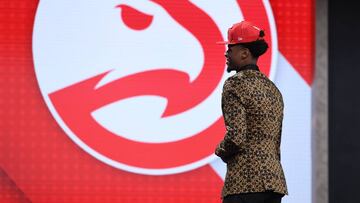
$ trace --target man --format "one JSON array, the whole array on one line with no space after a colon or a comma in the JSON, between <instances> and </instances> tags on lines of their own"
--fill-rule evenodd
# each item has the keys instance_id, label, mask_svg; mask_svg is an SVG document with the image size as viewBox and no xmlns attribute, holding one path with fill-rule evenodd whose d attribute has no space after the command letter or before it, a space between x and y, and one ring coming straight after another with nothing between
<instances>
[{"instance_id":1,"label":"man","mask_svg":"<svg viewBox=\"0 0 360 203\"><path fill-rule=\"evenodd\" d=\"M237 202L242 203L280 203L283 196L288 194L284 173L280 161L280 148L284 105L281 93L272 81L264 74L259 69L257 65L258 58L266 52L268 46L264 38L265 34L263 30L246 21L235 24L228 30L228 42L222 42L228 45L228 49L225 55L227 62L227 72L236 71L236 73L225 81L222 94L222 110L226 128L226 132L224 138L216 148L215 153L218 156L227 164L227 171L222 192L223 203Z\"/></svg>"}]
</instances>

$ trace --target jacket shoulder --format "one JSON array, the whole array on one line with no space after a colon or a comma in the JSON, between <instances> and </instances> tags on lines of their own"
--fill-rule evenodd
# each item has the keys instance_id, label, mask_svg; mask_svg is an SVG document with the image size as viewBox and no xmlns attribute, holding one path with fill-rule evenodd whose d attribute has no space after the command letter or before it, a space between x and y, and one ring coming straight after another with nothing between
<instances>
[{"instance_id":1,"label":"jacket shoulder","mask_svg":"<svg viewBox=\"0 0 360 203\"><path fill-rule=\"evenodd\" d=\"M266 77L264 74L258 71L250 70L243 70L245 71L241 71L233 75L226 79L225 84L225 86L231 86L244 89L248 88L250 83L254 83L255 80Z\"/></svg>"}]
</instances>

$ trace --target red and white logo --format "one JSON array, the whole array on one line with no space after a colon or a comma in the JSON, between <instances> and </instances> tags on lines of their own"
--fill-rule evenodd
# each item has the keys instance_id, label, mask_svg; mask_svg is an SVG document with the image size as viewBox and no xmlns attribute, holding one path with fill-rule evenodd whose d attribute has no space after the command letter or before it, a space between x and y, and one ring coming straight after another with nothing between
<instances>
[{"instance_id":1,"label":"red and white logo","mask_svg":"<svg viewBox=\"0 0 360 203\"><path fill-rule=\"evenodd\" d=\"M224 54L226 47L215 43L227 39L227 30L231 25L244 19L251 21L265 30L271 49L262 58L259 65L263 71L272 79L275 74L276 61L278 52L275 26L270 6L268 1L251 0L223 1L180 0L176 1L154 0L66 1L41 0L39 4L34 25L33 50L36 74L43 97L53 116L65 132L77 145L97 159L114 167L136 173L158 175L178 173L194 169L209 163L216 158L213 153L216 145L224 136L224 129L220 105L222 84L227 77Z\"/></svg>"}]
</instances>

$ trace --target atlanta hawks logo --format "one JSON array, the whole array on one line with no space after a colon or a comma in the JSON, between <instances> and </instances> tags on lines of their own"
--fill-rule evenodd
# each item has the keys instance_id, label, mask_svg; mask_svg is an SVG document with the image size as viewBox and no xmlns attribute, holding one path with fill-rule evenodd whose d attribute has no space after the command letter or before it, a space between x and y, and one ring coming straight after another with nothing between
<instances>
[{"instance_id":1,"label":"atlanta hawks logo","mask_svg":"<svg viewBox=\"0 0 360 203\"><path fill-rule=\"evenodd\" d=\"M33 39L33 50L36 73L42 94L53 116L68 136L79 146L98 160L117 168L137 173L158 175L184 172L204 165L215 159L213 152L216 145L223 137L225 130L221 114L220 99L223 81L227 79L224 54L226 47L215 43L226 39L226 31L232 24L243 19L251 21L265 29L271 48L259 63L262 70L272 78L276 64L277 44L272 13L267 1L249 0L216 1L186 0L169 1L163 0L127 0L94 1L82 0L69 2L44 0L40 2L36 16Z\"/></svg>"}]
</instances>

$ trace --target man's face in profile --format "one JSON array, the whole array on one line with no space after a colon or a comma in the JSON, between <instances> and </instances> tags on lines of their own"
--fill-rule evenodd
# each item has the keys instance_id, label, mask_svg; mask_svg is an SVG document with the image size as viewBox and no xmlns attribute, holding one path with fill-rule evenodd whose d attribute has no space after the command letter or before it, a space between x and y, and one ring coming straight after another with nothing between
<instances>
[{"instance_id":1,"label":"man's face in profile","mask_svg":"<svg viewBox=\"0 0 360 203\"><path fill-rule=\"evenodd\" d=\"M227 60L226 65L227 63L227 71L228 73L234 70L236 70L240 67L242 63L242 60L241 53L242 55L245 48L242 46L238 44L229 44L228 47L227 52L226 50L225 56Z\"/></svg>"}]
</instances>

